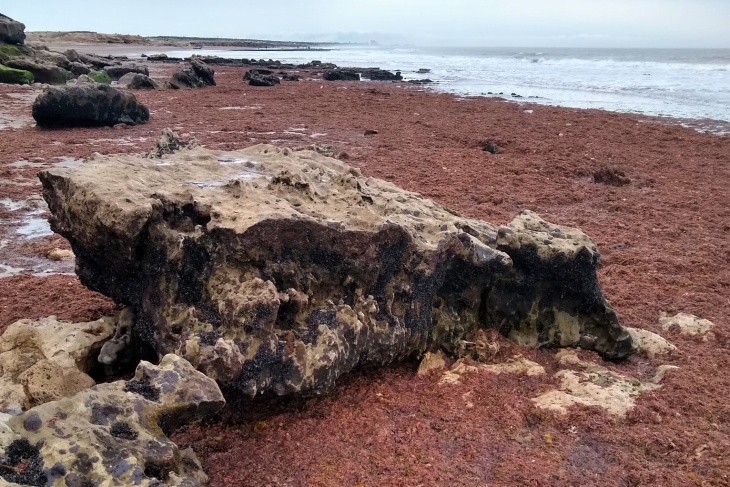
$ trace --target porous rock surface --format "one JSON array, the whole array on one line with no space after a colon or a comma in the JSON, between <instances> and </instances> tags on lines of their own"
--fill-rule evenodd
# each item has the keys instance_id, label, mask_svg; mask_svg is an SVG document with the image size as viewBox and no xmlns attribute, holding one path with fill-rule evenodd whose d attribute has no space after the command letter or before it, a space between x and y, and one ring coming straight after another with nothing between
<instances>
[{"instance_id":1,"label":"porous rock surface","mask_svg":"<svg viewBox=\"0 0 730 487\"><path fill-rule=\"evenodd\" d=\"M149 109L137 100L134 95L128 92L122 92L109 85L96 84L81 84L47 88L36 99L33 104L32 111L33 116L39 126L50 127L66 127L109 126L122 123L129 125L143 124L149 121Z\"/></svg>"},{"instance_id":2,"label":"porous rock surface","mask_svg":"<svg viewBox=\"0 0 730 487\"><path fill-rule=\"evenodd\" d=\"M329 389L340 375L361 364L384 364L432 349L454 350L461 340L483 328L492 328L520 343L531 346L581 346L618 360L635 351L632 340L601 293L595 274L599 258L595 244L579 230L549 224L527 210L503 228L467 218L417 194L407 192L387 182L363 176L359 170L311 150L294 151L261 144L239 152L220 153L198 147L155 159L132 156L98 156L76 169L54 169L40 173L53 229L69 240L77 258L77 273L85 285L135 309L135 349L158 356L176 352L223 385L250 396L270 390L278 394Z\"/></svg>"},{"instance_id":3,"label":"porous rock surface","mask_svg":"<svg viewBox=\"0 0 730 487\"><path fill-rule=\"evenodd\" d=\"M170 81L170 86L175 89L188 88L199 88L209 86L215 86L216 84L214 77L215 71L205 63L199 59L193 57L188 68L181 69L174 73Z\"/></svg>"},{"instance_id":4,"label":"porous rock surface","mask_svg":"<svg viewBox=\"0 0 730 487\"><path fill-rule=\"evenodd\" d=\"M37 320L21 320L10 325L0 338L0 411L27 409L40 404L72 395L94 385L94 381L88 374L96 362L96 356L104 343L114 332L116 318L103 318L94 322L70 323L59 321L52 316Z\"/></svg>"},{"instance_id":5,"label":"porous rock surface","mask_svg":"<svg viewBox=\"0 0 730 487\"><path fill-rule=\"evenodd\" d=\"M182 451L166 437L179 426L219 410L226 403L216 383L195 370L188 362L174 355L166 355L157 367L145 361L140 363L132 380L97 385L73 396L44 404L17 416L0 415L0 459L4 468L0 469L0 484L4 481L22 485L64 487L98 486L179 486L194 487L208 481L192 451Z\"/></svg>"},{"instance_id":6,"label":"porous rock surface","mask_svg":"<svg viewBox=\"0 0 730 487\"><path fill-rule=\"evenodd\" d=\"M25 26L24 24L2 14L0 14L0 42L20 45L24 44L25 38Z\"/></svg>"}]
</instances>

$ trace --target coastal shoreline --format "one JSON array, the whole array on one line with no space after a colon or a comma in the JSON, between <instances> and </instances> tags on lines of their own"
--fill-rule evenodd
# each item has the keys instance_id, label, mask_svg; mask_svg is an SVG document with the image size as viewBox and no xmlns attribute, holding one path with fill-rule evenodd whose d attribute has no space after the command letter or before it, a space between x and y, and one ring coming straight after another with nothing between
<instances>
[{"instance_id":1,"label":"coastal shoreline","mask_svg":"<svg viewBox=\"0 0 730 487\"><path fill-rule=\"evenodd\" d=\"M511 102L487 97L459 97L401 83L323 81L304 71L304 80L269 88L248 86L242 79L244 68L216 67L217 86L198 90L134 91L136 97L152 109L150 124L117 128L43 130L30 124L0 131L0 181L3 197L15 202L39 201L38 171L54 164L90 157L94 153L148 152L162 129L169 127L214 150L233 150L261 142L297 148L321 143L334 146L342 159L371 176L381 178L434 199L468 216L502 225L526 207L557 224L579 227L595 240L602 255L601 284L624 324L666 334L657 322L661 313L689 312L716 322L716 339L709 341L671 334L681 352L670 358L635 357L621 364L599 362L612 370L648 375L656 365L679 365L662 388L641 398L627 419L616 420L597 408L576 409L566 418L536 411L529 398L554 385L551 377L473 376L455 389L443 389L436 376L417 377L409 364L351 375L328 397L258 403L242 413L233 407L201 425L186 426L173 438L183 447L194 447L214 485L340 486L345 485L605 485L609 480L628 485L691 486L693 477L720 485L730 480L725 459L730 455L730 410L725 395L730 386L723 374L707 373L729 367L730 259L726 243L730 235L730 137L706 134L646 116ZM91 320L115 310L111 301L82 287L75 276L58 274L42 277L23 272L0 280L0 330L16 319L55 315L68 320ZM69 250L68 243L57 235L28 239L18 235L18 215L28 215L32 208L13 210L2 204L0 211L0 262L19 257L43 261L53 249ZM40 89L0 85L1 110L12 117L29 117L32 97ZM554 351L527 349L503 343L505 358L518 353L555 371ZM603 168L621 172L631 181L622 187L595 183L594 174ZM168 79L178 64L150 64L152 78ZM499 146L497 155L483 150L486 142ZM580 352L582 357L601 361L592 353Z\"/></svg>"}]
</instances>

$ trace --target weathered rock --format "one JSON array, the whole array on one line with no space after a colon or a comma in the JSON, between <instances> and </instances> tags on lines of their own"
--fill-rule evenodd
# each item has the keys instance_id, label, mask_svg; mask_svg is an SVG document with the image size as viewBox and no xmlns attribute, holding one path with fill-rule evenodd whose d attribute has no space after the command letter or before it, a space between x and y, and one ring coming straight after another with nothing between
<instances>
[{"instance_id":1,"label":"weathered rock","mask_svg":"<svg viewBox=\"0 0 730 487\"><path fill-rule=\"evenodd\" d=\"M677 350L677 347L659 335L650 331L636 328L626 327L627 330L631 336L639 351L644 352L649 358L653 358L658 355L662 355L670 353Z\"/></svg>"},{"instance_id":2,"label":"weathered rock","mask_svg":"<svg viewBox=\"0 0 730 487\"><path fill-rule=\"evenodd\" d=\"M24 44L25 38L25 25L22 23L14 20L0 13L0 42L4 43L20 45Z\"/></svg>"},{"instance_id":3,"label":"weathered rock","mask_svg":"<svg viewBox=\"0 0 730 487\"><path fill-rule=\"evenodd\" d=\"M104 318L93 322L79 323L60 322L54 316L37 320L21 320L10 325L0 338L0 411L17 408L27 409L33 406L72 395L93 385L94 381L88 374L96 362L96 357L105 341L113 334L115 327L115 318Z\"/></svg>"},{"instance_id":4,"label":"weathered rock","mask_svg":"<svg viewBox=\"0 0 730 487\"><path fill-rule=\"evenodd\" d=\"M280 79L272 73L273 71L265 69L255 69L244 72L243 79L248 81L251 86L271 87L280 84Z\"/></svg>"},{"instance_id":5,"label":"weathered rock","mask_svg":"<svg viewBox=\"0 0 730 487\"><path fill-rule=\"evenodd\" d=\"M300 76L296 74L285 74L283 75L282 76L282 80L287 81L300 81Z\"/></svg>"},{"instance_id":6,"label":"weathered rock","mask_svg":"<svg viewBox=\"0 0 730 487\"><path fill-rule=\"evenodd\" d=\"M426 74L431 72L431 69L427 68L421 68L416 71L419 74Z\"/></svg>"},{"instance_id":7,"label":"weathered rock","mask_svg":"<svg viewBox=\"0 0 730 487\"><path fill-rule=\"evenodd\" d=\"M92 70L86 65L81 63L75 62L69 62L69 69L73 74L77 76L84 75L88 75Z\"/></svg>"},{"instance_id":8,"label":"weathered rock","mask_svg":"<svg viewBox=\"0 0 730 487\"><path fill-rule=\"evenodd\" d=\"M149 119L149 111L147 107L137 101L133 94L126 92L122 92L105 84L78 84L61 87L47 88L33 103L33 116L38 125L46 127L73 126L109 126L121 123L132 125L146 123Z\"/></svg>"},{"instance_id":9,"label":"weathered rock","mask_svg":"<svg viewBox=\"0 0 730 487\"><path fill-rule=\"evenodd\" d=\"M119 85L124 86L130 89L158 89L159 87L157 83L146 75L137 73L128 73L123 76L118 81Z\"/></svg>"},{"instance_id":10,"label":"weathered rock","mask_svg":"<svg viewBox=\"0 0 730 487\"><path fill-rule=\"evenodd\" d=\"M611 168L603 168L593 172L593 180L595 184L601 184L620 187L631 183L631 179L627 177L623 171Z\"/></svg>"},{"instance_id":11,"label":"weathered rock","mask_svg":"<svg viewBox=\"0 0 730 487\"><path fill-rule=\"evenodd\" d=\"M33 50L33 55L37 61L39 61L43 63L52 64L59 67L64 69L70 71L70 61L64 54L48 50Z\"/></svg>"},{"instance_id":12,"label":"weathered rock","mask_svg":"<svg viewBox=\"0 0 730 487\"><path fill-rule=\"evenodd\" d=\"M5 63L7 67L28 71L32 73L36 82L40 83L55 84L64 84L69 80L76 77L69 71L53 64L41 61L35 61L29 58L22 58L14 58L10 59Z\"/></svg>"},{"instance_id":13,"label":"weathered rock","mask_svg":"<svg viewBox=\"0 0 730 487\"><path fill-rule=\"evenodd\" d=\"M145 156L149 158L161 158L163 155L172 154L179 151L192 149L199 146L199 142L195 138L185 139L170 129L167 128L162 131L162 135L156 142L153 149Z\"/></svg>"},{"instance_id":14,"label":"weathered rock","mask_svg":"<svg viewBox=\"0 0 730 487\"><path fill-rule=\"evenodd\" d=\"M103 84L111 84L111 77L104 71L91 71L87 76L95 82Z\"/></svg>"},{"instance_id":15,"label":"weathered rock","mask_svg":"<svg viewBox=\"0 0 730 487\"><path fill-rule=\"evenodd\" d=\"M200 470L200 465L191 450L182 451L166 437L179 426L219 410L226 403L216 383L195 370L188 362L174 355L166 355L157 367L143 361L138 367L134 379L95 386L70 397L40 405L18 416L4 415L0 420L0 451L5 468L0 470L0 479L25 485L54 487L98 485L107 486L198 486L205 476ZM23 468L15 469L22 462Z\"/></svg>"},{"instance_id":16,"label":"weathered rock","mask_svg":"<svg viewBox=\"0 0 730 487\"><path fill-rule=\"evenodd\" d=\"M674 332L678 332L682 334L702 336L705 340L713 336L711 331L715 325L711 321L686 313L678 313L673 316L668 316L664 314L660 317L659 321L665 331Z\"/></svg>"},{"instance_id":17,"label":"weathered rock","mask_svg":"<svg viewBox=\"0 0 730 487\"><path fill-rule=\"evenodd\" d=\"M560 369L554 376L560 381L559 389L546 392L532 400L537 407L565 414L569 412L568 408L575 405L603 407L608 413L616 416L623 417L633 408L637 397L643 393L659 389L667 371L679 368L669 365L663 365L657 368L653 378L645 381L611 371L604 367L593 362L581 360L574 352L565 350L555 355L561 367L575 366L583 370L576 371L567 369Z\"/></svg>"},{"instance_id":18,"label":"weathered rock","mask_svg":"<svg viewBox=\"0 0 730 487\"><path fill-rule=\"evenodd\" d=\"M163 53L159 53L161 54L155 54L147 56L148 61L163 61L168 60L168 55Z\"/></svg>"},{"instance_id":19,"label":"weathered rock","mask_svg":"<svg viewBox=\"0 0 730 487\"><path fill-rule=\"evenodd\" d=\"M72 62L77 62L92 66L97 69L102 69L106 67L118 64L118 62L110 58L86 54L81 54L74 50L68 50L63 54Z\"/></svg>"},{"instance_id":20,"label":"weathered rock","mask_svg":"<svg viewBox=\"0 0 730 487\"><path fill-rule=\"evenodd\" d=\"M105 72L109 75L112 80L118 80L128 73L135 73L142 74L148 77L149 73L147 66L135 64L136 63L126 63L126 64L107 66L103 68Z\"/></svg>"},{"instance_id":21,"label":"weathered rock","mask_svg":"<svg viewBox=\"0 0 730 487\"><path fill-rule=\"evenodd\" d=\"M363 78L372 80L373 81L399 81L404 80L399 70L395 74L389 71L380 69L371 69L369 70L363 71L362 76Z\"/></svg>"},{"instance_id":22,"label":"weathered rock","mask_svg":"<svg viewBox=\"0 0 730 487\"><path fill-rule=\"evenodd\" d=\"M226 154L197 148L164 157L162 162L133 156L95 157L76 169L52 169L39 174L52 216L51 227L70 241L76 256L76 270L83 284L135 309L135 345L158 354L177 352L211 377L249 396L272 389L276 394L328 389L341 374L363 363L383 364L440 347L453 352L460 341L484 328L493 328L522 344L532 346L575 346L584 341L603 355L620 360L634 351L631 339L602 295L595 275L599 257L594 243L579 230L552 225L526 210L504 228L461 217L445 207L386 182L362 176L358 170L311 151L292 151L264 145Z\"/></svg>"},{"instance_id":23,"label":"weathered rock","mask_svg":"<svg viewBox=\"0 0 730 487\"><path fill-rule=\"evenodd\" d=\"M216 85L214 78L214 70L199 59L193 58L191 61L190 67L180 70L173 75L170 84L173 88L197 88Z\"/></svg>"},{"instance_id":24,"label":"weathered rock","mask_svg":"<svg viewBox=\"0 0 730 487\"><path fill-rule=\"evenodd\" d=\"M34 80L33 74L28 71L18 69L10 68L0 64L0 83L13 84L32 84Z\"/></svg>"},{"instance_id":25,"label":"weathered rock","mask_svg":"<svg viewBox=\"0 0 730 487\"><path fill-rule=\"evenodd\" d=\"M323 77L325 80L332 81L360 81L360 74L357 72L349 70L333 70L324 72Z\"/></svg>"}]
</instances>

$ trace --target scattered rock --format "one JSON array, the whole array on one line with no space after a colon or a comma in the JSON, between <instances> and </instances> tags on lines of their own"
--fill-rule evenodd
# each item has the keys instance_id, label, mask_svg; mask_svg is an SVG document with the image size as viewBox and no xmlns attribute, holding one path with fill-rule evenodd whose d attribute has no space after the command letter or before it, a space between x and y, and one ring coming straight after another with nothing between
<instances>
[{"instance_id":1,"label":"scattered rock","mask_svg":"<svg viewBox=\"0 0 730 487\"><path fill-rule=\"evenodd\" d=\"M547 392L533 399L536 406L543 409L552 410L562 414L567 414L570 406L575 405L596 406L604 408L610 414L622 417L634 406L636 398L642 393L660 388L659 382L663 379L667 371L679 368L674 366L662 366L658 368L654 377L646 382L610 371L606 368L595 363L582 361L573 351L564 350L555 355L561 366L572 365L580 367L584 371L561 370L554 375L560 382L560 389Z\"/></svg>"},{"instance_id":2,"label":"scattered rock","mask_svg":"<svg viewBox=\"0 0 730 487\"><path fill-rule=\"evenodd\" d=\"M593 180L595 184L601 184L620 187L630 184L631 180L622 171L610 168L603 168L593 173Z\"/></svg>"},{"instance_id":3,"label":"scattered rock","mask_svg":"<svg viewBox=\"0 0 730 487\"><path fill-rule=\"evenodd\" d=\"M111 77L104 71L93 71L88 74L88 77L97 83L106 84L111 84Z\"/></svg>"},{"instance_id":4,"label":"scattered rock","mask_svg":"<svg viewBox=\"0 0 730 487\"><path fill-rule=\"evenodd\" d=\"M87 75L91 72L91 68L84 64L76 62L69 62L69 70L76 76Z\"/></svg>"},{"instance_id":5,"label":"scattered rock","mask_svg":"<svg viewBox=\"0 0 730 487\"><path fill-rule=\"evenodd\" d=\"M0 83L11 84L31 85L34 81L34 75L30 72L25 70L10 68L0 64Z\"/></svg>"},{"instance_id":6,"label":"scattered rock","mask_svg":"<svg viewBox=\"0 0 730 487\"><path fill-rule=\"evenodd\" d=\"M416 72L419 74L426 74L431 72L431 69L425 68L421 68Z\"/></svg>"},{"instance_id":7,"label":"scattered rock","mask_svg":"<svg viewBox=\"0 0 730 487\"><path fill-rule=\"evenodd\" d=\"M112 126L121 123L129 125L143 124L149 121L149 109L137 101L133 94L126 92L122 92L105 84L80 84L75 86L53 87L46 88L35 100L32 108L33 116L39 126L50 127Z\"/></svg>"},{"instance_id":8,"label":"scattered rock","mask_svg":"<svg viewBox=\"0 0 730 487\"><path fill-rule=\"evenodd\" d=\"M87 374L94 366L96 356L103 344L114 332L115 322L114 318L105 318L93 322L79 323L69 323L58 321L54 316L37 320L21 320L10 325L0 338L0 371L4 374L0 378L0 411L18 407L25 409L40 404L72 395L93 385L95 381Z\"/></svg>"},{"instance_id":9,"label":"scattered rock","mask_svg":"<svg viewBox=\"0 0 730 487\"><path fill-rule=\"evenodd\" d=\"M166 54L162 53L160 54L155 54L147 56L147 59L151 61L163 61L168 59L168 55Z\"/></svg>"},{"instance_id":10,"label":"scattered rock","mask_svg":"<svg viewBox=\"0 0 730 487\"><path fill-rule=\"evenodd\" d=\"M533 376L541 375L545 374L545 369L537 363L524 358L521 354L508 359L505 363L491 364L492 365L481 364L470 359L461 359L454 363L450 370L445 372L439 380L439 384L454 385L460 384L462 375L468 373L474 373L511 374Z\"/></svg>"},{"instance_id":11,"label":"scattered rock","mask_svg":"<svg viewBox=\"0 0 730 487\"><path fill-rule=\"evenodd\" d=\"M137 73L127 73L118 80L119 85L126 87L130 89L158 89L159 87L157 83L146 75Z\"/></svg>"},{"instance_id":12,"label":"scattered rock","mask_svg":"<svg viewBox=\"0 0 730 487\"><path fill-rule=\"evenodd\" d=\"M495 143L493 142L487 142L483 144L482 150L486 152L488 152L492 154L497 154L502 153L502 148Z\"/></svg>"},{"instance_id":13,"label":"scattered rock","mask_svg":"<svg viewBox=\"0 0 730 487\"><path fill-rule=\"evenodd\" d=\"M287 81L300 81L300 76L295 74L285 74L282 76L282 80Z\"/></svg>"},{"instance_id":14,"label":"scattered rock","mask_svg":"<svg viewBox=\"0 0 730 487\"><path fill-rule=\"evenodd\" d=\"M595 350L607 357L621 359L635 351L630 337L603 296L597 282L598 253L595 244L579 230L550 224L525 210L504 228L465 218L434 202L383 181L362 176L359 170L311 151L295 151L262 144L239 152L220 153L197 148L162 157L165 164L132 155L94 157L77 168L54 168L40 173L53 229L68 239L75 251L77 272L83 284L135 309L134 340L160 355L173 350L198 367L214 362L220 382L243 395L253 396L268 391L280 394L329 389L340 375L362 364L384 364L436 348L454 351L460 341L482 327L497 329L526 346L576 346L584 335L590 337Z\"/></svg>"},{"instance_id":15,"label":"scattered rock","mask_svg":"<svg viewBox=\"0 0 730 487\"><path fill-rule=\"evenodd\" d=\"M660 317L659 321L665 331L672 332L678 332L685 335L694 335L703 336L705 340L711 338L713 334L711 332L715 325L711 321L686 313L679 313L671 317L664 314Z\"/></svg>"},{"instance_id":16,"label":"scattered rock","mask_svg":"<svg viewBox=\"0 0 730 487\"><path fill-rule=\"evenodd\" d=\"M434 81L430 79L426 78L427 79L416 79L408 80L408 83L415 84L429 84L434 83Z\"/></svg>"},{"instance_id":17,"label":"scattered rock","mask_svg":"<svg viewBox=\"0 0 730 487\"><path fill-rule=\"evenodd\" d=\"M35 61L29 58L12 58L4 63L8 67L30 72L33 74L35 82L50 84L64 84L69 80L76 77L70 71L49 63L41 61Z\"/></svg>"},{"instance_id":18,"label":"scattered rock","mask_svg":"<svg viewBox=\"0 0 730 487\"><path fill-rule=\"evenodd\" d=\"M426 353L420 363L417 373L420 376L425 375L435 370L441 370L446 368L446 363L444 353L440 351L435 353L429 352Z\"/></svg>"},{"instance_id":19,"label":"scattered rock","mask_svg":"<svg viewBox=\"0 0 730 487\"><path fill-rule=\"evenodd\" d=\"M373 81L402 81L403 79L400 71L397 71L395 74L391 72L386 70L376 69L367 70L362 72L362 78L369 79Z\"/></svg>"},{"instance_id":20,"label":"scattered rock","mask_svg":"<svg viewBox=\"0 0 730 487\"><path fill-rule=\"evenodd\" d=\"M360 81L360 74L357 72L349 70L344 70L341 69L337 70L333 70L324 72L323 78L328 81Z\"/></svg>"},{"instance_id":21,"label":"scattered rock","mask_svg":"<svg viewBox=\"0 0 730 487\"><path fill-rule=\"evenodd\" d=\"M49 260L56 261L61 261L72 260L75 258L74 254L71 250L55 248L51 250L48 254Z\"/></svg>"},{"instance_id":22,"label":"scattered rock","mask_svg":"<svg viewBox=\"0 0 730 487\"><path fill-rule=\"evenodd\" d=\"M664 355L676 350L678 348L659 335L650 331L636 328L626 327L634 342L637 346L639 351L643 351L649 358L653 358L658 355Z\"/></svg>"},{"instance_id":23,"label":"scattered rock","mask_svg":"<svg viewBox=\"0 0 730 487\"><path fill-rule=\"evenodd\" d=\"M220 409L226 403L216 383L195 370L188 362L174 355L165 355L158 367L143 361L138 367L133 381L145 383L159 394L154 401L134 392L127 392L127 383L122 381L94 386L72 396L38 406L18 416L4 416L0 421L0 427L8 434L0 435L0 450L4 451L4 466L14 467L22 463L23 469L8 468L0 469L0 477L6 481L38 486L52 485L75 486L108 485L131 486L138 485L166 487L178 486L195 487L206 477L200 471L200 463L190 450L182 451L166 436L182 425L201 418Z\"/></svg>"},{"instance_id":24,"label":"scattered rock","mask_svg":"<svg viewBox=\"0 0 730 487\"><path fill-rule=\"evenodd\" d=\"M150 75L147 66L131 63L126 64L109 66L104 67L103 69L109 76L113 80L118 80L128 73L134 73L141 74L146 76Z\"/></svg>"},{"instance_id":25,"label":"scattered rock","mask_svg":"<svg viewBox=\"0 0 730 487\"><path fill-rule=\"evenodd\" d=\"M193 58L190 63L190 67L180 70L173 75L170 83L171 87L178 89L185 88L198 88L217 85L214 79L214 70L197 58Z\"/></svg>"},{"instance_id":26,"label":"scattered rock","mask_svg":"<svg viewBox=\"0 0 730 487\"><path fill-rule=\"evenodd\" d=\"M379 132L376 130L369 130L371 129L367 130L364 133L365 136L377 135Z\"/></svg>"},{"instance_id":27,"label":"scattered rock","mask_svg":"<svg viewBox=\"0 0 730 487\"><path fill-rule=\"evenodd\" d=\"M25 25L2 14L0 14L0 42L5 43L19 45L23 45L25 41Z\"/></svg>"},{"instance_id":28,"label":"scattered rock","mask_svg":"<svg viewBox=\"0 0 730 487\"><path fill-rule=\"evenodd\" d=\"M162 131L161 137L156 142L153 149L145 156L149 158L160 158L164 155L173 153L185 150L189 150L199 146L198 142L195 138L185 139L171 129L167 128Z\"/></svg>"}]
</instances>

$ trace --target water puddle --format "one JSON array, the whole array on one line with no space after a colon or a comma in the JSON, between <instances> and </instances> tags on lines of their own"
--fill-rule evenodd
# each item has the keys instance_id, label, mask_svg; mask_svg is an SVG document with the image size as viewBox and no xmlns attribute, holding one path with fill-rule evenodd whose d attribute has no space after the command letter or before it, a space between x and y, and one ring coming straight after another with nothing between
<instances>
[{"instance_id":1,"label":"water puddle","mask_svg":"<svg viewBox=\"0 0 730 487\"><path fill-rule=\"evenodd\" d=\"M26 239L31 239L49 236L54 234L47 219L39 217L31 217L33 218L28 218L21 221L21 226L16 231L17 234L21 235Z\"/></svg>"},{"instance_id":2,"label":"water puddle","mask_svg":"<svg viewBox=\"0 0 730 487\"><path fill-rule=\"evenodd\" d=\"M63 156L55 158L59 161L53 164L55 167L64 168L77 168L83 163L83 159L80 159L68 156Z\"/></svg>"},{"instance_id":3,"label":"water puddle","mask_svg":"<svg viewBox=\"0 0 730 487\"><path fill-rule=\"evenodd\" d=\"M24 160L18 160L7 165L8 167L17 168L24 168L29 167L36 168L45 167L46 164L42 162L36 162Z\"/></svg>"},{"instance_id":4,"label":"water puddle","mask_svg":"<svg viewBox=\"0 0 730 487\"><path fill-rule=\"evenodd\" d=\"M219 110L259 110L263 108L262 106L231 106L227 107L220 107Z\"/></svg>"},{"instance_id":5,"label":"water puddle","mask_svg":"<svg viewBox=\"0 0 730 487\"><path fill-rule=\"evenodd\" d=\"M4 207L9 211L16 211L26 206L26 201L14 201L5 197L4 199L0 200L0 204Z\"/></svg>"}]
</instances>

